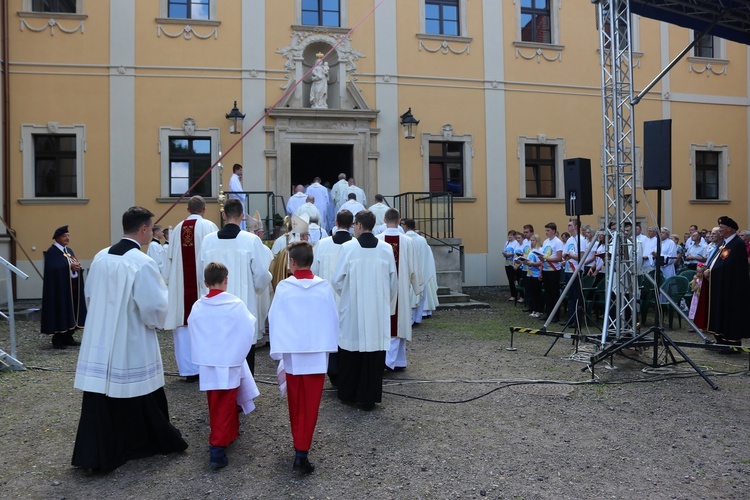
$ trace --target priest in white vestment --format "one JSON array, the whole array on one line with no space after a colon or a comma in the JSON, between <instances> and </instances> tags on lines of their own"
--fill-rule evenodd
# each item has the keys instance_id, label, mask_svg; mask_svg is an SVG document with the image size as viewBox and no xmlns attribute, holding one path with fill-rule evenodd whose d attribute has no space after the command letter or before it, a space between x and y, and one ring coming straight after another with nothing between
<instances>
[{"instance_id":1,"label":"priest in white vestment","mask_svg":"<svg viewBox=\"0 0 750 500\"><path fill-rule=\"evenodd\" d=\"M367 202L365 193L363 189L356 185L354 177L348 179L349 184L348 193L354 193L356 196L356 200L364 206Z\"/></svg>"},{"instance_id":2,"label":"priest in white vestment","mask_svg":"<svg viewBox=\"0 0 750 500\"><path fill-rule=\"evenodd\" d=\"M412 317L413 323L412 327L421 323L422 318L425 311L431 311L436 309L438 304L437 291L437 279L435 262L433 253L426 239L416 232L416 225L414 219L404 219L403 224L406 230L406 236L410 237L417 254L417 260L422 266L423 291L422 296L412 295Z\"/></svg>"},{"instance_id":3,"label":"priest in white vestment","mask_svg":"<svg viewBox=\"0 0 750 500\"><path fill-rule=\"evenodd\" d=\"M314 274L328 281L332 281L342 245L352 239L350 229L353 222L353 216L348 210L344 209L337 213L336 218L336 227L339 229L331 236L323 239L316 244L314 248L314 257L311 269ZM327 374L332 385L337 388L338 382L338 353L332 353L329 357L329 361ZM339 295L335 294L334 297L338 309L340 299Z\"/></svg>"},{"instance_id":4,"label":"priest in white vestment","mask_svg":"<svg viewBox=\"0 0 750 500\"><path fill-rule=\"evenodd\" d=\"M382 380L386 352L390 346L390 317L395 311L398 287L398 278L392 247L371 234L376 217L365 209L355 216L355 235L358 239L343 243L332 282L335 291L340 295L339 310L339 373L338 398L347 403L360 403L365 411L372 410L382 397Z\"/></svg>"},{"instance_id":5,"label":"priest in white vestment","mask_svg":"<svg viewBox=\"0 0 750 500\"><path fill-rule=\"evenodd\" d=\"M190 215L183 221L176 225L172 233L169 253L168 310L164 328L173 331L175 354L179 374L192 382L198 381L198 366L192 362L190 341L186 326L192 304L206 291L203 282L203 269L201 265L201 249L203 240L207 234L218 230L216 224L203 218L206 208L205 200L200 196L193 196L188 200L187 209Z\"/></svg>"},{"instance_id":6,"label":"priest in white vestment","mask_svg":"<svg viewBox=\"0 0 750 500\"><path fill-rule=\"evenodd\" d=\"M270 358L280 361L280 366L285 373L289 413L295 453L293 470L309 474L315 469L308 457L317 420L329 355L338 350L338 314L333 291L328 281L314 275L310 269L313 259L313 249L306 241L292 243L289 248L289 259L292 276L278 283L269 315Z\"/></svg>"},{"instance_id":7,"label":"priest in white vestment","mask_svg":"<svg viewBox=\"0 0 750 500\"><path fill-rule=\"evenodd\" d=\"M347 201L348 190L349 188L349 184L345 173L340 173L338 177L338 181L334 184L331 190L331 196L332 200L335 205L335 211L337 214L341 207L341 205Z\"/></svg>"},{"instance_id":8,"label":"priest in white vestment","mask_svg":"<svg viewBox=\"0 0 750 500\"><path fill-rule=\"evenodd\" d=\"M406 342L412 340L412 294L421 296L423 289L422 267L417 260L417 255L410 238L398 230L400 226L400 215L398 210L391 208L386 211L385 218L387 229L376 237L392 246L398 274L398 293L396 311L391 317L391 333L390 346L386 355L385 366L391 370L403 370L407 367L406 350Z\"/></svg>"},{"instance_id":9,"label":"priest in white vestment","mask_svg":"<svg viewBox=\"0 0 750 500\"><path fill-rule=\"evenodd\" d=\"M287 215L291 215L296 214L298 208L306 203L307 196L304 191L304 185L297 185L295 189L295 193L291 196L287 202L286 207Z\"/></svg>"},{"instance_id":10,"label":"priest in white vestment","mask_svg":"<svg viewBox=\"0 0 750 500\"><path fill-rule=\"evenodd\" d=\"M306 213L308 220L315 218L319 221L321 217L321 213L315 204L315 198L311 194L306 196L305 203L296 209L295 214L301 217Z\"/></svg>"},{"instance_id":11,"label":"priest in white vestment","mask_svg":"<svg viewBox=\"0 0 750 500\"><path fill-rule=\"evenodd\" d=\"M244 188L242 184L243 172L243 168L241 164L234 164L233 169L233 173L230 178L229 187L230 194L227 196L231 199L238 199L241 203L243 208L243 212L245 211L247 194L244 193ZM240 227L243 231L247 229L245 219L240 223Z\"/></svg>"},{"instance_id":12,"label":"priest in white vestment","mask_svg":"<svg viewBox=\"0 0 750 500\"><path fill-rule=\"evenodd\" d=\"M230 278L228 284L227 292L239 298L256 319L259 315L258 308L258 296L264 291L271 281L269 265L262 241L254 233L240 230L239 223L246 217L238 200L231 199L226 202L222 216L226 223L221 230L208 234L203 241L201 251L201 269L211 262L220 262L228 268ZM255 346L265 332L265 325L255 320L250 351L246 354L250 372L255 373Z\"/></svg>"},{"instance_id":13,"label":"priest in white vestment","mask_svg":"<svg viewBox=\"0 0 750 500\"><path fill-rule=\"evenodd\" d=\"M131 459L184 451L188 446L170 420L164 386L163 366L156 329L163 326L167 308L167 290L155 261L141 251L141 247L149 242L152 236L153 213L142 207L130 207L122 217L124 236L120 242L97 253L90 267L85 295L88 306L88 313L77 364L74 387L83 391L82 407L72 460L73 465L90 471L107 473Z\"/></svg>"},{"instance_id":14,"label":"priest in white vestment","mask_svg":"<svg viewBox=\"0 0 750 500\"><path fill-rule=\"evenodd\" d=\"M347 201L341 205L340 209L344 209L348 210L356 217L357 213L360 211L366 210L362 203L359 202L356 198L356 193L349 193L347 196Z\"/></svg>"},{"instance_id":15,"label":"priest in white vestment","mask_svg":"<svg viewBox=\"0 0 750 500\"><path fill-rule=\"evenodd\" d=\"M318 210L320 214L319 219L319 223L325 230L329 230L328 219L327 221L328 207L330 202L328 189L322 185L320 177L315 177L312 184L309 185L306 189L306 194L309 196L313 196L315 206Z\"/></svg>"},{"instance_id":16,"label":"priest in white vestment","mask_svg":"<svg viewBox=\"0 0 750 500\"><path fill-rule=\"evenodd\" d=\"M384 201L384 197L380 194L376 194L375 199L376 203L372 205L368 208L376 217L376 227L380 225L385 223L384 219L386 211L390 208Z\"/></svg>"}]
</instances>

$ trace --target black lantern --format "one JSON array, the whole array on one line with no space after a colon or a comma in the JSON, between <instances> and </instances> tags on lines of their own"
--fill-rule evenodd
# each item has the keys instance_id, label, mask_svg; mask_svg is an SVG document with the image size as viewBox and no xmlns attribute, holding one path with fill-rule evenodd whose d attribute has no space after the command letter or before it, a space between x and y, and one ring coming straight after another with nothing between
<instances>
[{"instance_id":1,"label":"black lantern","mask_svg":"<svg viewBox=\"0 0 750 500\"><path fill-rule=\"evenodd\" d=\"M242 114L239 110L237 106L237 102L234 100L234 106L230 112L231 113L226 114L226 118L234 123L230 127L230 134L242 134L242 122L245 118L245 114Z\"/></svg>"},{"instance_id":2,"label":"black lantern","mask_svg":"<svg viewBox=\"0 0 750 500\"><path fill-rule=\"evenodd\" d=\"M414 139L419 121L415 119L411 112L411 108L409 108L407 112L400 116L405 138L408 139Z\"/></svg>"}]
</instances>

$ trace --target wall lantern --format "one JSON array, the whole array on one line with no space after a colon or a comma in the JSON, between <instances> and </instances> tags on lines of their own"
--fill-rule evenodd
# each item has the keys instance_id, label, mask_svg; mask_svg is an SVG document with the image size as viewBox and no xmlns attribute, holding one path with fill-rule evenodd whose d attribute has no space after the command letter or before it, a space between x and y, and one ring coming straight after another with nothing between
<instances>
[{"instance_id":1,"label":"wall lantern","mask_svg":"<svg viewBox=\"0 0 750 500\"><path fill-rule=\"evenodd\" d=\"M238 102L234 101L234 106L230 112L231 113L226 114L226 119L230 120L234 123L230 127L230 134L242 134L242 122L246 115L241 113L237 107L237 103Z\"/></svg>"},{"instance_id":2,"label":"wall lantern","mask_svg":"<svg viewBox=\"0 0 750 500\"><path fill-rule=\"evenodd\" d=\"M411 108L409 108L407 112L400 116L405 138L408 139L414 139L419 121L415 119L411 112Z\"/></svg>"}]
</instances>

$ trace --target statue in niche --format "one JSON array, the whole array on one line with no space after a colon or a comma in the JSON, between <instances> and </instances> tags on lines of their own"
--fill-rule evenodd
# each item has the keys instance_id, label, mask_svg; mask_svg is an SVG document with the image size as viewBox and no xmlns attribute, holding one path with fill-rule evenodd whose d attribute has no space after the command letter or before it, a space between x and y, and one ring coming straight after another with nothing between
<instances>
[{"instance_id":1,"label":"statue in niche","mask_svg":"<svg viewBox=\"0 0 750 500\"><path fill-rule=\"evenodd\" d=\"M312 81L310 93L310 103L312 109L328 109L327 99L328 93L329 69L328 62L320 62L324 55L320 52L315 55L319 62L314 68L311 74Z\"/></svg>"}]
</instances>

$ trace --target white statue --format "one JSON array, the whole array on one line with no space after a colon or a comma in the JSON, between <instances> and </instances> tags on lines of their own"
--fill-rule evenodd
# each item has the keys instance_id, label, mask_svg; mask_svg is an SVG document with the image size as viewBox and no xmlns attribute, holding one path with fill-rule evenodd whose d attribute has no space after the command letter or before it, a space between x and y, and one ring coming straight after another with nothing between
<instances>
[{"instance_id":1,"label":"white statue","mask_svg":"<svg viewBox=\"0 0 750 500\"><path fill-rule=\"evenodd\" d=\"M329 71L329 66L327 62L323 62L316 65L311 74L312 82L310 93L310 103L312 109L328 109L327 98ZM318 52L316 56L319 61L323 58L324 54Z\"/></svg>"}]
</instances>

